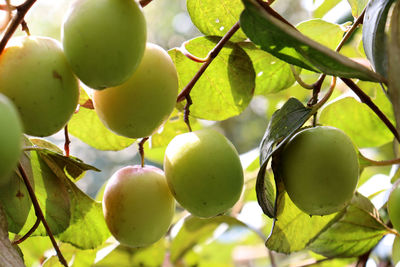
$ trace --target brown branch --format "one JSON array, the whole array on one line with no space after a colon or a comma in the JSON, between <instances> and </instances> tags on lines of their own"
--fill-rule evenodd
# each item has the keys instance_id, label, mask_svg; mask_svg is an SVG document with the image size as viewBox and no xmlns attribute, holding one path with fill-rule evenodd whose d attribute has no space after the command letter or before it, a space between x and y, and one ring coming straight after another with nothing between
<instances>
[{"instance_id":1,"label":"brown branch","mask_svg":"<svg viewBox=\"0 0 400 267\"><path fill-rule=\"evenodd\" d=\"M191 98L189 94L186 97L186 104L184 108L184 121L186 124L190 132L192 132L192 128L191 127L189 118L190 112L190 107L193 103Z\"/></svg>"},{"instance_id":2,"label":"brown branch","mask_svg":"<svg viewBox=\"0 0 400 267\"><path fill-rule=\"evenodd\" d=\"M364 17L366 8L364 8L364 9L360 15L349 30L346 33L337 47L335 51L339 52L343 46L350 37L354 32L358 26L359 25L363 22Z\"/></svg>"},{"instance_id":3,"label":"brown branch","mask_svg":"<svg viewBox=\"0 0 400 267\"><path fill-rule=\"evenodd\" d=\"M0 42L0 54L1 54L6 46L6 45L18 27L24 20L24 18L26 14L36 1L37 0L26 0L24 3L16 7L17 12L14 16L7 29L3 37Z\"/></svg>"},{"instance_id":4,"label":"brown branch","mask_svg":"<svg viewBox=\"0 0 400 267\"><path fill-rule=\"evenodd\" d=\"M64 149L65 156L68 157L70 156L70 144L71 142L69 137L68 128L68 123L64 128L64 134L65 138Z\"/></svg>"},{"instance_id":5,"label":"brown branch","mask_svg":"<svg viewBox=\"0 0 400 267\"><path fill-rule=\"evenodd\" d=\"M34 191L27 175L21 164L18 164L18 169L24 182L26 186L31 199L32 203L34 207L36 216L39 218L45 228L59 259L60 263L66 267L68 267L68 263L67 262L63 256L51 231L51 230L45 218L41 208L37 199Z\"/></svg>"},{"instance_id":6,"label":"brown branch","mask_svg":"<svg viewBox=\"0 0 400 267\"><path fill-rule=\"evenodd\" d=\"M210 52L208 56L208 60L201 66L199 70L196 74L192 79L180 93L177 98L177 102L180 102L187 98L185 96L189 95L192 89L199 79L216 56L217 56L224 46L240 27L239 22L237 22L222 38L217 44Z\"/></svg>"},{"instance_id":7,"label":"brown branch","mask_svg":"<svg viewBox=\"0 0 400 267\"><path fill-rule=\"evenodd\" d=\"M400 142L400 136L395 127L382 111L374 104L370 97L357 86L351 79L345 78L340 78L360 99L362 103L366 104L380 119L387 127L393 134L396 139Z\"/></svg>"},{"instance_id":8,"label":"brown branch","mask_svg":"<svg viewBox=\"0 0 400 267\"><path fill-rule=\"evenodd\" d=\"M141 7L145 7L146 6L151 2L153 1L151 0L140 0L139 3L141 6Z\"/></svg>"},{"instance_id":9,"label":"brown branch","mask_svg":"<svg viewBox=\"0 0 400 267\"><path fill-rule=\"evenodd\" d=\"M33 232L37 229L40 223L40 220L38 216L37 219L35 223L32 227L24 236L17 240L12 242L13 245L17 245L21 243L27 239L27 238L31 236Z\"/></svg>"}]
</instances>

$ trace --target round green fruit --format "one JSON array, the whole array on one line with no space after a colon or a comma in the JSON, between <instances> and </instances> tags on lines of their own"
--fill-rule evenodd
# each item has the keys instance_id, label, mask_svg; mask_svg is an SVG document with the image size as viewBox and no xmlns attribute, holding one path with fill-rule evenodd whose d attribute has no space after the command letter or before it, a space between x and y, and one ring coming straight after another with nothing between
<instances>
[{"instance_id":1,"label":"round green fruit","mask_svg":"<svg viewBox=\"0 0 400 267\"><path fill-rule=\"evenodd\" d=\"M55 133L64 127L77 107L79 92L79 84L70 67L58 42L50 38L29 36L13 39L8 47L4 50L0 56L0 92L7 96L16 106L22 120L25 133L35 136L48 136Z\"/></svg>"},{"instance_id":2,"label":"round green fruit","mask_svg":"<svg viewBox=\"0 0 400 267\"><path fill-rule=\"evenodd\" d=\"M1 94L0 95L0 125L4 126L0 132L0 185L4 184L6 183L11 172L16 166L21 152L22 123L21 123L18 112L13 104L8 98Z\"/></svg>"},{"instance_id":3,"label":"round green fruit","mask_svg":"<svg viewBox=\"0 0 400 267\"><path fill-rule=\"evenodd\" d=\"M138 68L128 81L119 86L110 88L106 90L94 92L93 99L95 109L101 121L112 131L119 135L131 138L137 138L150 136L169 116L175 107L178 90L178 78L175 66L167 53L159 46L152 44L147 44L143 59Z\"/></svg>"},{"instance_id":4,"label":"round green fruit","mask_svg":"<svg viewBox=\"0 0 400 267\"><path fill-rule=\"evenodd\" d=\"M396 236L393 243L392 250L392 260L393 264L397 266L397 262L398 264L400 261L400 240L399 236Z\"/></svg>"},{"instance_id":5,"label":"round green fruit","mask_svg":"<svg viewBox=\"0 0 400 267\"><path fill-rule=\"evenodd\" d=\"M169 187L176 199L181 205L195 216L207 218L219 215L223 213L234 205L238 200L241 194L244 180L242 166L237 152L232 144L221 134L213 130L205 129L198 131L182 134L175 137L168 145L165 153L164 164L164 169Z\"/></svg>"},{"instance_id":6,"label":"round green fruit","mask_svg":"<svg viewBox=\"0 0 400 267\"><path fill-rule=\"evenodd\" d=\"M155 167L149 166L127 166L115 172L106 185L103 197L103 211L106 222L111 233L121 244L133 247L141 247L149 245L159 240L167 231L171 223L175 209L175 201L169 190L163 171Z\"/></svg>"},{"instance_id":7,"label":"round green fruit","mask_svg":"<svg viewBox=\"0 0 400 267\"><path fill-rule=\"evenodd\" d=\"M296 206L310 215L327 215L338 211L344 208L351 200L355 191L358 180L359 168L357 152L350 138L340 130L336 128L325 126L303 129L292 137L281 153L279 160L279 173L283 180L287 193Z\"/></svg>"},{"instance_id":8,"label":"round green fruit","mask_svg":"<svg viewBox=\"0 0 400 267\"><path fill-rule=\"evenodd\" d=\"M398 231L400 231L400 186L396 186L392 191L390 194L387 206L388 208L389 217L391 221L394 228Z\"/></svg>"},{"instance_id":9,"label":"round green fruit","mask_svg":"<svg viewBox=\"0 0 400 267\"><path fill-rule=\"evenodd\" d=\"M146 30L146 22L141 9L135 0L75 0L70 7L63 24L62 33L62 40L65 53L68 60L72 68L81 81L93 89L102 89L113 86L119 85L128 80L139 64L142 58L145 48L147 35Z\"/></svg>"}]
</instances>

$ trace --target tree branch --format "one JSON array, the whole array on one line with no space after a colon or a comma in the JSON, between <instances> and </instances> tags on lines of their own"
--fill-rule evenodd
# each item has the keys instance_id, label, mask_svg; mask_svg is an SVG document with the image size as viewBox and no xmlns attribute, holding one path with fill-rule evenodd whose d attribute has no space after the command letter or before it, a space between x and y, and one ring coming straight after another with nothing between
<instances>
[{"instance_id":1,"label":"tree branch","mask_svg":"<svg viewBox=\"0 0 400 267\"><path fill-rule=\"evenodd\" d=\"M56 241L46 220L43 213L30 182L28 177L21 164L18 164L18 169L24 182L26 186L31 199L32 203L34 207L36 216L40 219L42 223L45 228L59 259L60 263L66 267L68 267L68 264L61 252Z\"/></svg>"},{"instance_id":2,"label":"tree branch","mask_svg":"<svg viewBox=\"0 0 400 267\"><path fill-rule=\"evenodd\" d=\"M151 0L140 0L139 3L141 6L141 7L145 7L146 6L151 2L153 1Z\"/></svg>"}]
</instances>

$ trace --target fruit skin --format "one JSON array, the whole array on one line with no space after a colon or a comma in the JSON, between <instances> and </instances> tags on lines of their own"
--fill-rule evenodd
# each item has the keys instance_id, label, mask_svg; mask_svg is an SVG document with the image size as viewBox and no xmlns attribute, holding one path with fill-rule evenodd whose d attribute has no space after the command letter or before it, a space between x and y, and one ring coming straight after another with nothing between
<instances>
[{"instance_id":1,"label":"fruit skin","mask_svg":"<svg viewBox=\"0 0 400 267\"><path fill-rule=\"evenodd\" d=\"M143 56L146 44L147 35L145 18L137 2L133 0L75 0L70 7L63 24L62 31L62 39L64 50L68 60L79 79L88 86L94 89L102 89L119 85L128 80L139 64Z\"/></svg>"},{"instance_id":2,"label":"fruit skin","mask_svg":"<svg viewBox=\"0 0 400 267\"><path fill-rule=\"evenodd\" d=\"M94 92L93 99L95 109L101 121L112 131L119 135L131 138L137 138L150 136L169 116L175 107L178 90L178 78L175 66L167 53L160 47L156 45L148 43L145 52L143 59L138 68L128 81L119 86L110 88L106 90Z\"/></svg>"},{"instance_id":3,"label":"fruit skin","mask_svg":"<svg viewBox=\"0 0 400 267\"><path fill-rule=\"evenodd\" d=\"M0 94L0 125L4 126L0 132L0 186L6 183L11 172L16 166L21 152L22 123L21 123L18 112L12 102L4 95Z\"/></svg>"},{"instance_id":4,"label":"fruit skin","mask_svg":"<svg viewBox=\"0 0 400 267\"><path fill-rule=\"evenodd\" d=\"M72 115L78 105L79 87L78 81L74 75L68 63L58 42L50 38L30 36L12 39L9 45L0 56L0 92L7 96L16 106L22 120L25 133L35 136L48 136L55 133L63 128Z\"/></svg>"},{"instance_id":5,"label":"fruit skin","mask_svg":"<svg viewBox=\"0 0 400 267\"><path fill-rule=\"evenodd\" d=\"M106 222L110 231L113 235L121 244L133 247L140 247L149 245L159 240L167 231L171 223L175 209L175 201L168 188L163 171L153 166L145 166L143 167L135 165L122 168L112 175L106 186L103 197L103 211Z\"/></svg>"},{"instance_id":6,"label":"fruit skin","mask_svg":"<svg viewBox=\"0 0 400 267\"><path fill-rule=\"evenodd\" d=\"M233 145L221 134L213 130L208 129L204 129L193 132L187 133L176 136L168 145L165 153L164 164L164 169L169 187L174 196L179 203L193 215L206 218L216 216L221 214L234 205L238 200L241 194L243 185L243 172L240 160L237 152Z\"/></svg>"},{"instance_id":7,"label":"fruit skin","mask_svg":"<svg viewBox=\"0 0 400 267\"><path fill-rule=\"evenodd\" d=\"M312 128L307 128L294 135L280 154L278 166L279 172L289 196L296 206L310 215L327 215L338 211L344 208L351 200L355 191L358 180L359 172L359 168L357 152L351 140L347 135L337 128L326 126L320 126Z\"/></svg>"},{"instance_id":8,"label":"fruit skin","mask_svg":"<svg viewBox=\"0 0 400 267\"><path fill-rule=\"evenodd\" d=\"M391 221L394 228L398 231L400 231L400 187L396 186L392 191L390 194L387 206L388 208L389 217Z\"/></svg>"}]
</instances>

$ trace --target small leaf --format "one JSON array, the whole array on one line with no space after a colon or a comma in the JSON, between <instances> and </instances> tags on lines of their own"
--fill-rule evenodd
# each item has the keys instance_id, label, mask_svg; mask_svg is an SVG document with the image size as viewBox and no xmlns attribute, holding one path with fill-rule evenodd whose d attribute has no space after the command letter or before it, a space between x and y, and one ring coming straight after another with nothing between
<instances>
[{"instance_id":1,"label":"small leaf","mask_svg":"<svg viewBox=\"0 0 400 267\"><path fill-rule=\"evenodd\" d=\"M261 166L258 174L256 186L257 196L258 201L265 214L271 218L276 216L275 211L275 192L270 192L274 187L268 178L265 174L268 161L275 152L312 116L313 112L311 108L306 108L301 102L294 98L290 98L282 107L282 108L274 113L269 123L265 134L262 140L260 148L260 164Z\"/></svg>"},{"instance_id":2,"label":"small leaf","mask_svg":"<svg viewBox=\"0 0 400 267\"><path fill-rule=\"evenodd\" d=\"M192 21L199 30L205 35L224 36L239 19L240 14L244 7L240 0L187 0L187 9ZM233 41L238 41L245 40L246 38L245 34L240 30L230 39Z\"/></svg>"},{"instance_id":3,"label":"small leaf","mask_svg":"<svg viewBox=\"0 0 400 267\"><path fill-rule=\"evenodd\" d=\"M373 2L377 0L367 1L369 0L347 0L351 7L352 13L355 18L358 18L361 14L363 10L366 6L368 2Z\"/></svg>"},{"instance_id":4,"label":"small leaf","mask_svg":"<svg viewBox=\"0 0 400 267\"><path fill-rule=\"evenodd\" d=\"M316 42L302 34L293 27L283 22L272 15L259 3L255 0L242 0L245 5L245 9L242 13L240 20L241 27L246 34L255 44L260 45L262 49L287 62L315 72L321 72L335 76L380 82L385 81L383 77L360 64Z\"/></svg>"},{"instance_id":5,"label":"small leaf","mask_svg":"<svg viewBox=\"0 0 400 267\"><path fill-rule=\"evenodd\" d=\"M329 228L321 233L316 239L311 242L308 248L319 254L323 255L326 257L356 257L364 254L376 246L376 245L388 231L385 225L380 220L378 212L368 198L365 197L358 193L356 193L350 204L346 209L345 213L340 219L329 225Z\"/></svg>"},{"instance_id":6,"label":"small leaf","mask_svg":"<svg viewBox=\"0 0 400 267\"><path fill-rule=\"evenodd\" d=\"M251 60L256 74L256 85L254 95L266 95L271 93L275 93L290 87L295 81L294 77L289 64L258 48L251 42L241 42L237 44L247 53Z\"/></svg>"},{"instance_id":7,"label":"small leaf","mask_svg":"<svg viewBox=\"0 0 400 267\"><path fill-rule=\"evenodd\" d=\"M253 92L255 85L255 74L249 57L240 46L232 42L228 42L200 78L190 93L193 103L190 109L192 117L210 120L223 120L240 114L248 105L253 96ZM194 62L186 57L177 49L173 49L168 52L176 66L178 73L180 90L189 83L189 82L197 72L202 64ZM220 38L218 37L200 37L192 40L187 43L186 48L190 53L199 57L205 57L216 45ZM183 103L179 103L178 108L183 109Z\"/></svg>"},{"instance_id":8,"label":"small leaf","mask_svg":"<svg viewBox=\"0 0 400 267\"><path fill-rule=\"evenodd\" d=\"M366 12L364 16L362 36L363 45L365 53L375 71L386 77L387 77L387 73L388 55L386 47L387 39L385 32L385 27L389 10L394 0L370 0L367 6ZM358 2L368 2L365 0L352 0L354 1L349 1L354 3L352 7ZM390 55L392 56L392 52Z\"/></svg>"},{"instance_id":9,"label":"small leaf","mask_svg":"<svg viewBox=\"0 0 400 267\"><path fill-rule=\"evenodd\" d=\"M95 110L86 108L80 107L79 111L73 115L71 119L68 124L69 133L78 138L89 145L99 150L111 150L116 151L121 150L131 145L135 140L117 135L113 133L105 127L96 114ZM81 94L85 93L81 89Z\"/></svg>"},{"instance_id":10,"label":"small leaf","mask_svg":"<svg viewBox=\"0 0 400 267\"><path fill-rule=\"evenodd\" d=\"M192 248L197 244L205 240L210 237L213 233L221 224L225 224L228 226L239 226L246 227L246 225L235 218L228 216L220 216L209 219L203 219L191 216L186 218L182 227L173 241L171 245L171 261L174 263L180 259Z\"/></svg>"}]
</instances>

